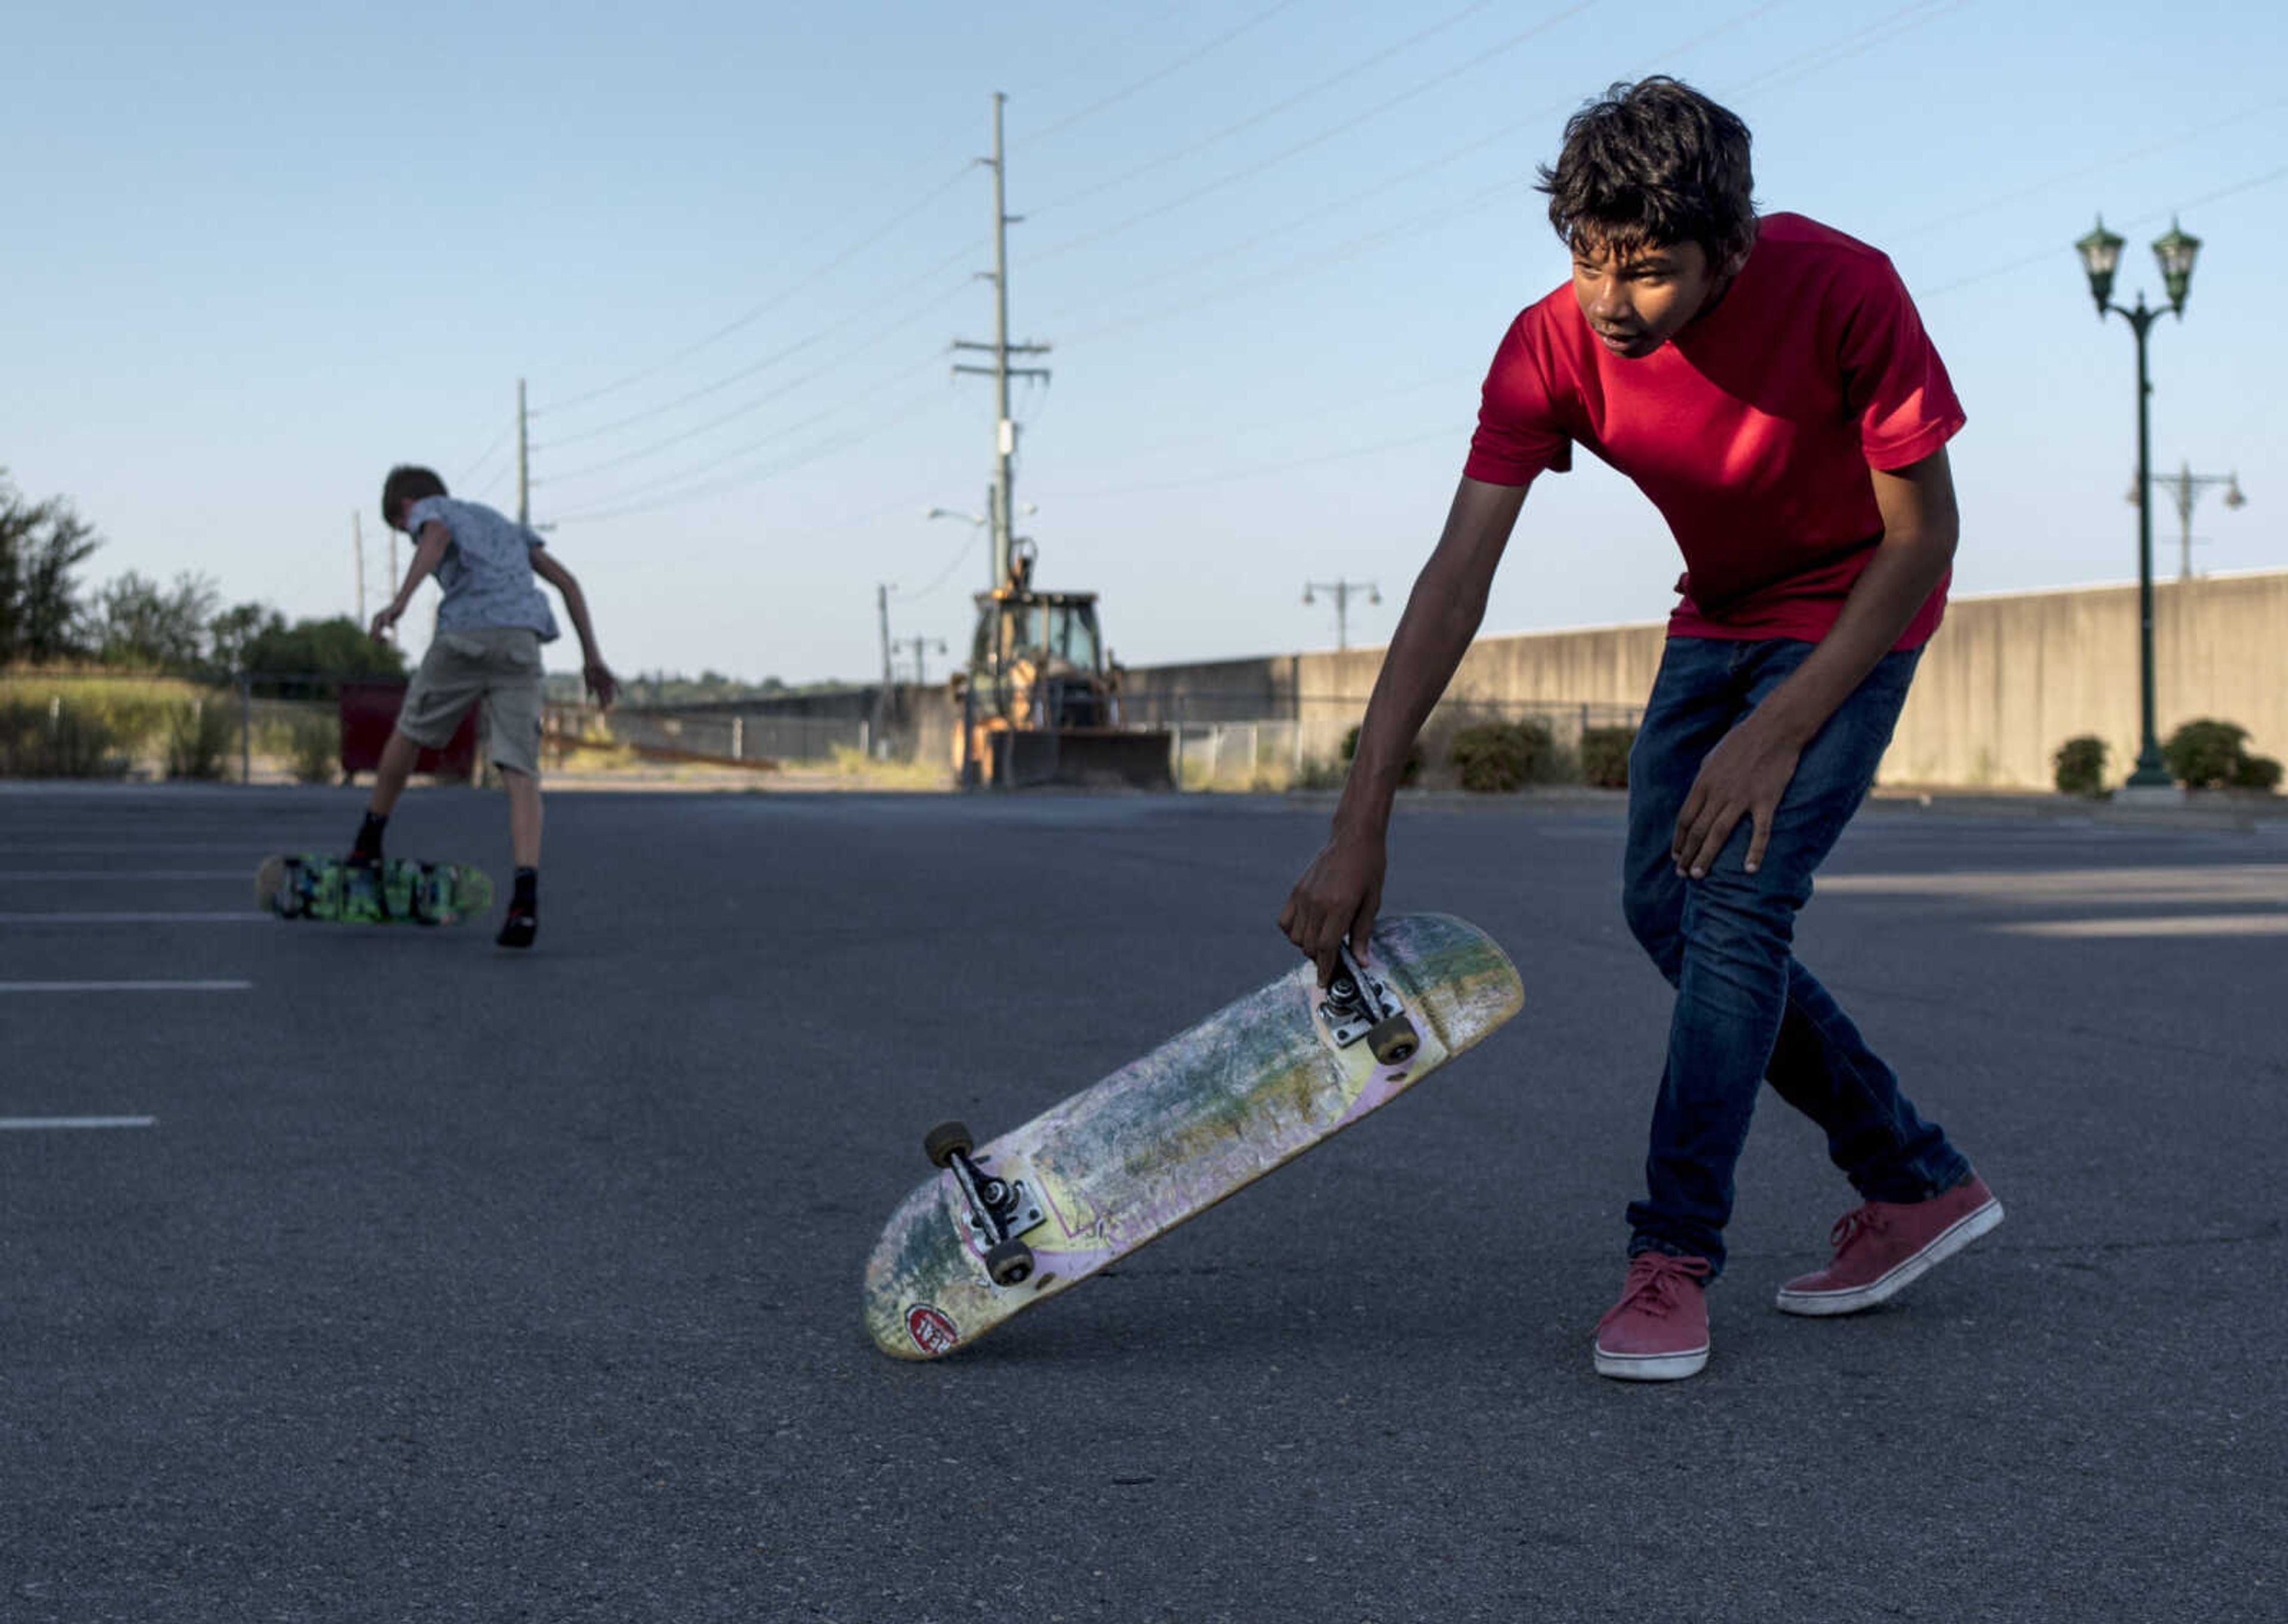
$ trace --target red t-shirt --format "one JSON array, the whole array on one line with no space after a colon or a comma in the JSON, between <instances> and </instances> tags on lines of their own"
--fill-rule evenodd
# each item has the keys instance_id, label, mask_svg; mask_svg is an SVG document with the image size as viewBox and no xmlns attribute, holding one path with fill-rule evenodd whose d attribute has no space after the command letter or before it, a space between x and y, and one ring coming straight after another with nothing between
<instances>
[{"instance_id":1,"label":"red t-shirt","mask_svg":"<svg viewBox=\"0 0 2288 1624\"><path fill-rule=\"evenodd\" d=\"M1763 217L1753 252L1720 305L1649 356L1633 360L1611 353L1588 327L1569 282L1518 316L1490 368L1466 475L1486 483L1522 487L1545 470L1568 470L1576 440L1632 479L1665 516L1687 562L1670 635L1736 639L1823 638L1883 533L1869 469L1899 470L1936 452L1966 422L1945 370L1893 265L1881 252L1799 215ZM1917 648L1937 629L1948 584L1943 578L1895 646Z\"/></svg>"}]
</instances>

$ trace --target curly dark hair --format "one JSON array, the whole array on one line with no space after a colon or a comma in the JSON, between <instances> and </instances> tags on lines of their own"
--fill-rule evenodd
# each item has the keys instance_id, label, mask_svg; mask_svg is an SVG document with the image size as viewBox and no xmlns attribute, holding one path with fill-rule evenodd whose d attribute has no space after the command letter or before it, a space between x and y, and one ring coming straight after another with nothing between
<instances>
[{"instance_id":1,"label":"curly dark hair","mask_svg":"<svg viewBox=\"0 0 2288 1624\"><path fill-rule=\"evenodd\" d=\"M392 469L385 478L381 498L381 510L385 524L393 528L403 527L398 509L431 496L442 496L449 494L445 484L438 474L427 468L415 465L400 465Z\"/></svg>"},{"instance_id":2,"label":"curly dark hair","mask_svg":"<svg viewBox=\"0 0 2288 1624\"><path fill-rule=\"evenodd\" d=\"M1626 256L1656 246L1698 242L1716 265L1744 252L1755 240L1749 130L1737 116L1681 82L1657 75L1633 83L1617 83L1568 121L1557 165L1539 169L1539 189L1548 195L1550 222L1569 248L1608 247Z\"/></svg>"}]
</instances>

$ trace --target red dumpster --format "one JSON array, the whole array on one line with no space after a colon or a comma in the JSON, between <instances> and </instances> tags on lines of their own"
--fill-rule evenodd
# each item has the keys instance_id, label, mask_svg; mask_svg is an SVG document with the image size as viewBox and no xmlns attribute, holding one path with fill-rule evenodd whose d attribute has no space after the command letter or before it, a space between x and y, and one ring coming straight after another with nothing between
<instances>
[{"instance_id":1,"label":"red dumpster","mask_svg":"<svg viewBox=\"0 0 2288 1624\"><path fill-rule=\"evenodd\" d=\"M341 760L346 782L357 773L375 772L395 722L409 682L402 677L344 680L339 686ZM473 781L476 775L479 706L472 704L444 750L421 749L414 771L439 776L458 776Z\"/></svg>"}]
</instances>

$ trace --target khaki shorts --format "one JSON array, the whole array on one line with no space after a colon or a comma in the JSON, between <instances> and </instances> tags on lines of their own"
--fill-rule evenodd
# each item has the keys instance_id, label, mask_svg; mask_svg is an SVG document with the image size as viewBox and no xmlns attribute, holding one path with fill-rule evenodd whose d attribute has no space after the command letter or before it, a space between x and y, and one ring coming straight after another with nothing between
<instances>
[{"instance_id":1,"label":"khaki shorts","mask_svg":"<svg viewBox=\"0 0 2288 1624\"><path fill-rule=\"evenodd\" d=\"M501 766L537 777L541 733L542 660L538 633L525 628L502 627L437 631L408 690L396 724L397 731L425 749L445 749L471 703L483 701L485 746L491 760Z\"/></svg>"}]
</instances>

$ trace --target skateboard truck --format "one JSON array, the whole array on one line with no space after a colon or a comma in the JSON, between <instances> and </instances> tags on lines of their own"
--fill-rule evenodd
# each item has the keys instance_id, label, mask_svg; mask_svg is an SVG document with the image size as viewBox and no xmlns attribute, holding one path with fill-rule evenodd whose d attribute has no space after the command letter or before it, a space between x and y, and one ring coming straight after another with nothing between
<instances>
[{"instance_id":1,"label":"skateboard truck","mask_svg":"<svg viewBox=\"0 0 2288 1624\"><path fill-rule=\"evenodd\" d=\"M983 1170L971 1156L974 1140L966 1125L957 1121L938 1123L925 1136L925 1152L933 1165L951 1171L967 1208L966 1221L973 1234L985 1242L984 1259L988 1272L996 1286L1016 1286L1032 1276L1035 1262L1033 1251L1018 1237L1046 1221L1038 1201L1021 1178L1001 1178Z\"/></svg>"},{"instance_id":2,"label":"skateboard truck","mask_svg":"<svg viewBox=\"0 0 2288 1624\"><path fill-rule=\"evenodd\" d=\"M1377 1061L1386 1066L1400 1066L1411 1059L1420 1047L1419 1036L1403 1007L1383 981L1363 969L1346 942L1339 947L1342 968L1327 988L1319 1010L1338 1048L1347 1048L1363 1037Z\"/></svg>"}]
</instances>

